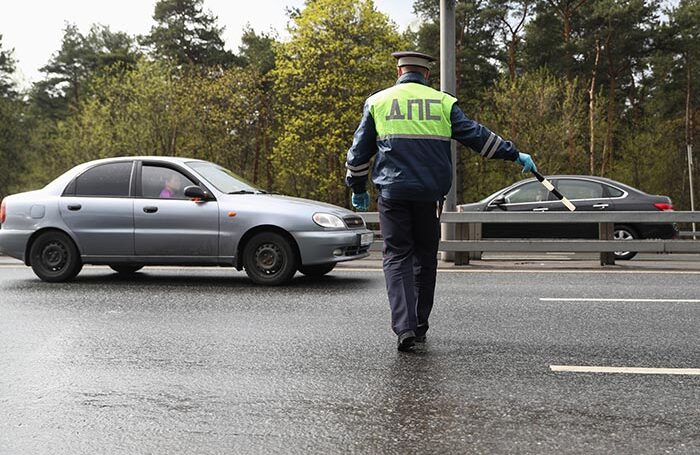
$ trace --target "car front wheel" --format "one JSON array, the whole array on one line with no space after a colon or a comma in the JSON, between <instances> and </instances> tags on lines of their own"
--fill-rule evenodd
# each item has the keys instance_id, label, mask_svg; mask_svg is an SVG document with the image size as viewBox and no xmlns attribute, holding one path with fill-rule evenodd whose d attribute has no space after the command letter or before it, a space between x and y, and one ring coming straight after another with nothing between
<instances>
[{"instance_id":1,"label":"car front wheel","mask_svg":"<svg viewBox=\"0 0 700 455\"><path fill-rule=\"evenodd\" d=\"M303 274L312 277L320 277L329 273L335 268L336 264L334 261L333 263L315 264L317 265L301 266L298 270Z\"/></svg>"},{"instance_id":2,"label":"car front wheel","mask_svg":"<svg viewBox=\"0 0 700 455\"><path fill-rule=\"evenodd\" d=\"M614 240L633 240L639 238L634 230L627 226L622 225L620 226L614 226L614 234L613 236ZM614 251L615 259L620 260L627 260L631 259L636 256L637 252L625 251Z\"/></svg>"},{"instance_id":3,"label":"car front wheel","mask_svg":"<svg viewBox=\"0 0 700 455\"><path fill-rule=\"evenodd\" d=\"M257 284L276 286L290 281L296 271L297 264L295 252L290 242L282 235L272 232L263 232L253 236L246 244L243 250L243 264L248 277Z\"/></svg>"},{"instance_id":4,"label":"car front wheel","mask_svg":"<svg viewBox=\"0 0 700 455\"><path fill-rule=\"evenodd\" d=\"M30 260L31 266L34 272L41 280L49 282L63 282L72 280L79 273L82 268L82 263L77 249L71 238L62 232L50 231L41 234L35 239L30 248Z\"/></svg>"}]
</instances>

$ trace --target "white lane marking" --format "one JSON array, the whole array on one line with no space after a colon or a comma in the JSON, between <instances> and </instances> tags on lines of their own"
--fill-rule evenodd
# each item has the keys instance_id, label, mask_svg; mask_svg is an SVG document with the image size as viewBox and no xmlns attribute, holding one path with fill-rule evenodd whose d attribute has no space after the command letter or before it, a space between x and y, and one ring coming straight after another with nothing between
<instances>
[{"instance_id":1,"label":"white lane marking","mask_svg":"<svg viewBox=\"0 0 700 455\"><path fill-rule=\"evenodd\" d=\"M593 366L556 365L549 365L551 371L558 372L594 373L611 373L634 374L678 375L700 375L700 368L654 368L632 367L615 367Z\"/></svg>"},{"instance_id":2,"label":"white lane marking","mask_svg":"<svg viewBox=\"0 0 700 455\"><path fill-rule=\"evenodd\" d=\"M572 302L629 302L652 303L700 303L700 299L659 299L637 298L540 298L539 301L549 301Z\"/></svg>"},{"instance_id":3,"label":"white lane marking","mask_svg":"<svg viewBox=\"0 0 700 455\"><path fill-rule=\"evenodd\" d=\"M515 269L445 269L438 268L438 273L484 273L488 274L501 273L531 273L540 274L544 273L563 274L657 274L677 274L700 275L700 270L694 271L653 270L568 270L546 269L533 269L529 270ZM365 271L382 272L382 268L364 268L336 267L332 273L337 271L352 272L361 272Z\"/></svg>"}]
</instances>

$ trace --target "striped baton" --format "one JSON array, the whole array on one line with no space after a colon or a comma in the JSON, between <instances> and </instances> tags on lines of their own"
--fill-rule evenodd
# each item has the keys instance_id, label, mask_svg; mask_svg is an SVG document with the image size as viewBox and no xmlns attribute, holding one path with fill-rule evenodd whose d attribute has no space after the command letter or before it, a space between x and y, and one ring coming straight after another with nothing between
<instances>
[{"instance_id":1,"label":"striped baton","mask_svg":"<svg viewBox=\"0 0 700 455\"><path fill-rule=\"evenodd\" d=\"M548 180L538 172L536 170L532 170L533 175L534 174L538 181L542 183L542 185L559 199L560 199L565 206L572 212L576 210L576 206L572 203L555 188L549 180Z\"/></svg>"}]
</instances>

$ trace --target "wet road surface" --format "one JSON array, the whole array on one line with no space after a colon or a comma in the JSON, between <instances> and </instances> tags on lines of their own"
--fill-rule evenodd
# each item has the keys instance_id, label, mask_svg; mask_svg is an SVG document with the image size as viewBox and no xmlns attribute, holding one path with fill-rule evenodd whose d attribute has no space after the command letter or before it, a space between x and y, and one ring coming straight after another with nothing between
<instances>
[{"instance_id":1,"label":"wet road surface","mask_svg":"<svg viewBox=\"0 0 700 455\"><path fill-rule=\"evenodd\" d=\"M27 268L0 267L0 454L156 453L556 453L698 453L700 449L700 376L573 373L552 372L549 365L588 365L700 369L700 301L700 273L525 272L504 270L484 272L443 271L438 275L438 296L426 347L412 354L397 353L391 331L382 273L370 270L337 270L321 281L297 277L289 287L273 288L254 287L242 274L223 269L148 269L131 279L122 279L106 268L86 268L73 284L42 283ZM556 298L641 298L649 301L560 301Z\"/></svg>"}]
</instances>

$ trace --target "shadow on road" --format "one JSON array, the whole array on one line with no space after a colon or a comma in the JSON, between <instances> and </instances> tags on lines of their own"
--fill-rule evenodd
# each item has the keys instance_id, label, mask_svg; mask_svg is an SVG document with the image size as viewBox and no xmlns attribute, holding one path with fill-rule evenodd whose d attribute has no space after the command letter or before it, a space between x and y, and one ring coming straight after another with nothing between
<instances>
[{"instance_id":1,"label":"shadow on road","mask_svg":"<svg viewBox=\"0 0 700 455\"><path fill-rule=\"evenodd\" d=\"M300 275L295 276L290 283L282 286L270 287L255 284L242 273L220 274L214 275L197 271L190 273L186 271L155 271L146 270L129 275L125 275L109 272L102 273L82 274L69 283L46 283L34 277L15 281L4 286L7 289L21 289L26 290L34 288L44 290L49 287L59 290L69 289L74 290L83 286L91 288L97 286L124 287L138 287L147 290L153 288L209 288L214 287L222 289L259 289L288 291L293 290L306 290L320 288L327 290L338 290L354 288L374 280L366 278L343 275L331 275L320 277L311 277Z\"/></svg>"}]
</instances>

